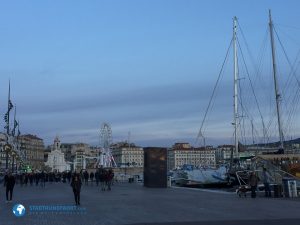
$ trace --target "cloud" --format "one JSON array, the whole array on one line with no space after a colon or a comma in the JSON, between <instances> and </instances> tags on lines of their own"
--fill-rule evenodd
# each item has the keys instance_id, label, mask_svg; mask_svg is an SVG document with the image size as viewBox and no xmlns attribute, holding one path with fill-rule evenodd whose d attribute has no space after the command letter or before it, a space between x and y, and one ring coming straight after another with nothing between
<instances>
[{"instance_id":1,"label":"cloud","mask_svg":"<svg viewBox=\"0 0 300 225\"><path fill-rule=\"evenodd\" d=\"M107 122L112 125L114 140L123 140L127 138L128 131L131 131L135 141L142 143L151 143L155 144L154 140L158 140L172 140L195 139L204 114L204 111L209 99L211 91L210 85L203 85L196 83L190 83L185 83L146 87L138 87L128 90L112 90L104 95L86 95L84 94L80 97L64 97L52 99L52 101L34 101L34 99L26 99L20 106L20 117L22 122L23 128L29 132L37 133L44 137L47 143L51 142L55 135L58 134L65 138L68 142L79 140L97 144L99 143L99 131L101 123ZM226 87L221 90L222 94L216 102L216 120L223 121L226 115L224 108L229 108L228 112L231 113L231 107L226 98L230 100L230 91ZM230 115L227 120L231 120Z\"/></svg>"}]
</instances>

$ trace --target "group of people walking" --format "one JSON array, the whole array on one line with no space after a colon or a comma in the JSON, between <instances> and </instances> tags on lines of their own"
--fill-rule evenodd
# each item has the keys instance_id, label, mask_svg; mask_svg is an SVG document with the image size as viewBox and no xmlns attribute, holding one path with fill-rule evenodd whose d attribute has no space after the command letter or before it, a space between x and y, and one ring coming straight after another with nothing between
<instances>
[{"instance_id":1,"label":"group of people walking","mask_svg":"<svg viewBox=\"0 0 300 225\"><path fill-rule=\"evenodd\" d=\"M86 171L84 171L81 175L82 180L84 180L84 184L88 186L90 182L91 185L93 185L94 181L98 187L100 183L101 189L102 191L109 190L111 190L111 186L113 182L114 174L113 170L112 169L108 169L100 168L95 173L91 172L89 173Z\"/></svg>"},{"instance_id":2,"label":"group of people walking","mask_svg":"<svg viewBox=\"0 0 300 225\"><path fill-rule=\"evenodd\" d=\"M80 205L80 193L81 191L82 181L83 179L85 184L87 187L90 181L93 186L94 179L95 177L96 184L98 187L100 182L101 190L103 191L107 190L110 191L111 189L112 182L114 177L114 173L112 169L106 170L108 169L100 168L95 173L91 172L90 174L86 171L79 173L74 173L72 177L71 186L73 190L74 196L75 201L76 205Z\"/></svg>"},{"instance_id":3,"label":"group of people walking","mask_svg":"<svg viewBox=\"0 0 300 225\"><path fill-rule=\"evenodd\" d=\"M93 186L94 182L98 187L100 183L101 191L110 190L113 183L114 173L112 169L99 168L94 172L81 171L80 173L65 172L61 173L52 173L54 172L47 173L43 171L35 173L29 173L13 174L10 172L8 170L3 179L3 183L6 190L6 202L8 203L12 201L14 186L15 188L15 184L20 184L20 187L33 186L38 186L45 187L46 182L52 183L57 182L69 183L71 185L74 195L76 205L80 205L80 193L83 180L86 186L90 185Z\"/></svg>"}]
</instances>

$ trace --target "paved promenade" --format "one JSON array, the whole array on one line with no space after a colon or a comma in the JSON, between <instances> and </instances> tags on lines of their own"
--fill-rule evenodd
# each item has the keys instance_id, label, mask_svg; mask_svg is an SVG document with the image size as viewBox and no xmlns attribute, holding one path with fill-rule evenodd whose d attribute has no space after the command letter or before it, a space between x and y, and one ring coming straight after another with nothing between
<instances>
[{"instance_id":1,"label":"paved promenade","mask_svg":"<svg viewBox=\"0 0 300 225\"><path fill-rule=\"evenodd\" d=\"M177 188L159 189L144 188L141 184L115 184L112 188L112 192L104 192L94 186L83 187L81 197L81 206L75 210L69 211L38 211L30 210L30 207L41 205L45 206L74 206L73 194L71 188L68 184L58 183L47 184L45 188L37 187L20 187L17 185L14 192L14 201L11 203L5 203L5 190L1 185L0 192L1 199L0 204L0 224L7 225L23 224L27 225L63 225L67 224L74 225L94 225L153 224L197 225L195 224L222 225L249 225L272 224L276 225L283 224L300 224L300 199L286 199L282 198L278 199L268 199L261 197L256 199L246 198L239 198L233 193L228 193L210 192L194 189ZM26 214L22 217L17 218L12 212L12 207L17 203L24 205L26 209Z\"/></svg>"}]
</instances>

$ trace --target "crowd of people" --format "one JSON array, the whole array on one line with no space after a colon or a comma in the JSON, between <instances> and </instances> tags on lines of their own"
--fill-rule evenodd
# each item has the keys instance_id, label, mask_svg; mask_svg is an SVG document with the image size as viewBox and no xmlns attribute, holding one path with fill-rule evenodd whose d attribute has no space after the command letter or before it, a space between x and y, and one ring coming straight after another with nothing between
<instances>
[{"instance_id":1,"label":"crowd of people","mask_svg":"<svg viewBox=\"0 0 300 225\"><path fill-rule=\"evenodd\" d=\"M60 182L70 184L73 190L75 199L76 205L80 205L80 194L82 183L86 186L100 186L102 191L111 191L111 187L113 183L114 173L112 169L100 168L95 171L87 172L89 171L71 172L72 171L64 172L50 172L48 173L43 171L41 172L37 172L23 173L13 174L9 171L7 171L3 179L3 183L6 190L6 201L7 203L12 201L14 186L18 183L21 187L32 186L39 186L43 188L46 186L46 183L53 183Z\"/></svg>"}]
</instances>

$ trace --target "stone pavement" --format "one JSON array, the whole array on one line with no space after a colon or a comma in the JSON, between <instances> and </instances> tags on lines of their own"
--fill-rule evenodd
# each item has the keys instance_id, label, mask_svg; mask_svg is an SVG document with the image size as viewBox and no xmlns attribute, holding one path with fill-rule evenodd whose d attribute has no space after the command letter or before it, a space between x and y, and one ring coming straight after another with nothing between
<instances>
[{"instance_id":1,"label":"stone pavement","mask_svg":"<svg viewBox=\"0 0 300 225\"><path fill-rule=\"evenodd\" d=\"M5 190L1 185L0 190L0 225L13 225L17 224L34 225L63 225L67 224L74 225L116 225L135 224L194 225L198 224L219 225L250 225L270 224L274 225L285 224L283 225L291 224L295 225L300 224L300 198L295 199L275 198L268 199L261 197L256 199L246 198L239 198L233 193L213 191L205 191L197 189L176 188L158 189L145 188L140 184L115 184L110 192L102 192L99 187L83 186L81 196L81 206L74 211L38 211L30 210L30 207L41 205L52 206L74 206L73 193L69 184L59 183L47 184L45 188L37 187L21 187L17 185L14 191L14 199L13 203L5 203ZM17 202L25 206L26 212L25 216L17 218L12 214L12 208Z\"/></svg>"}]
</instances>

